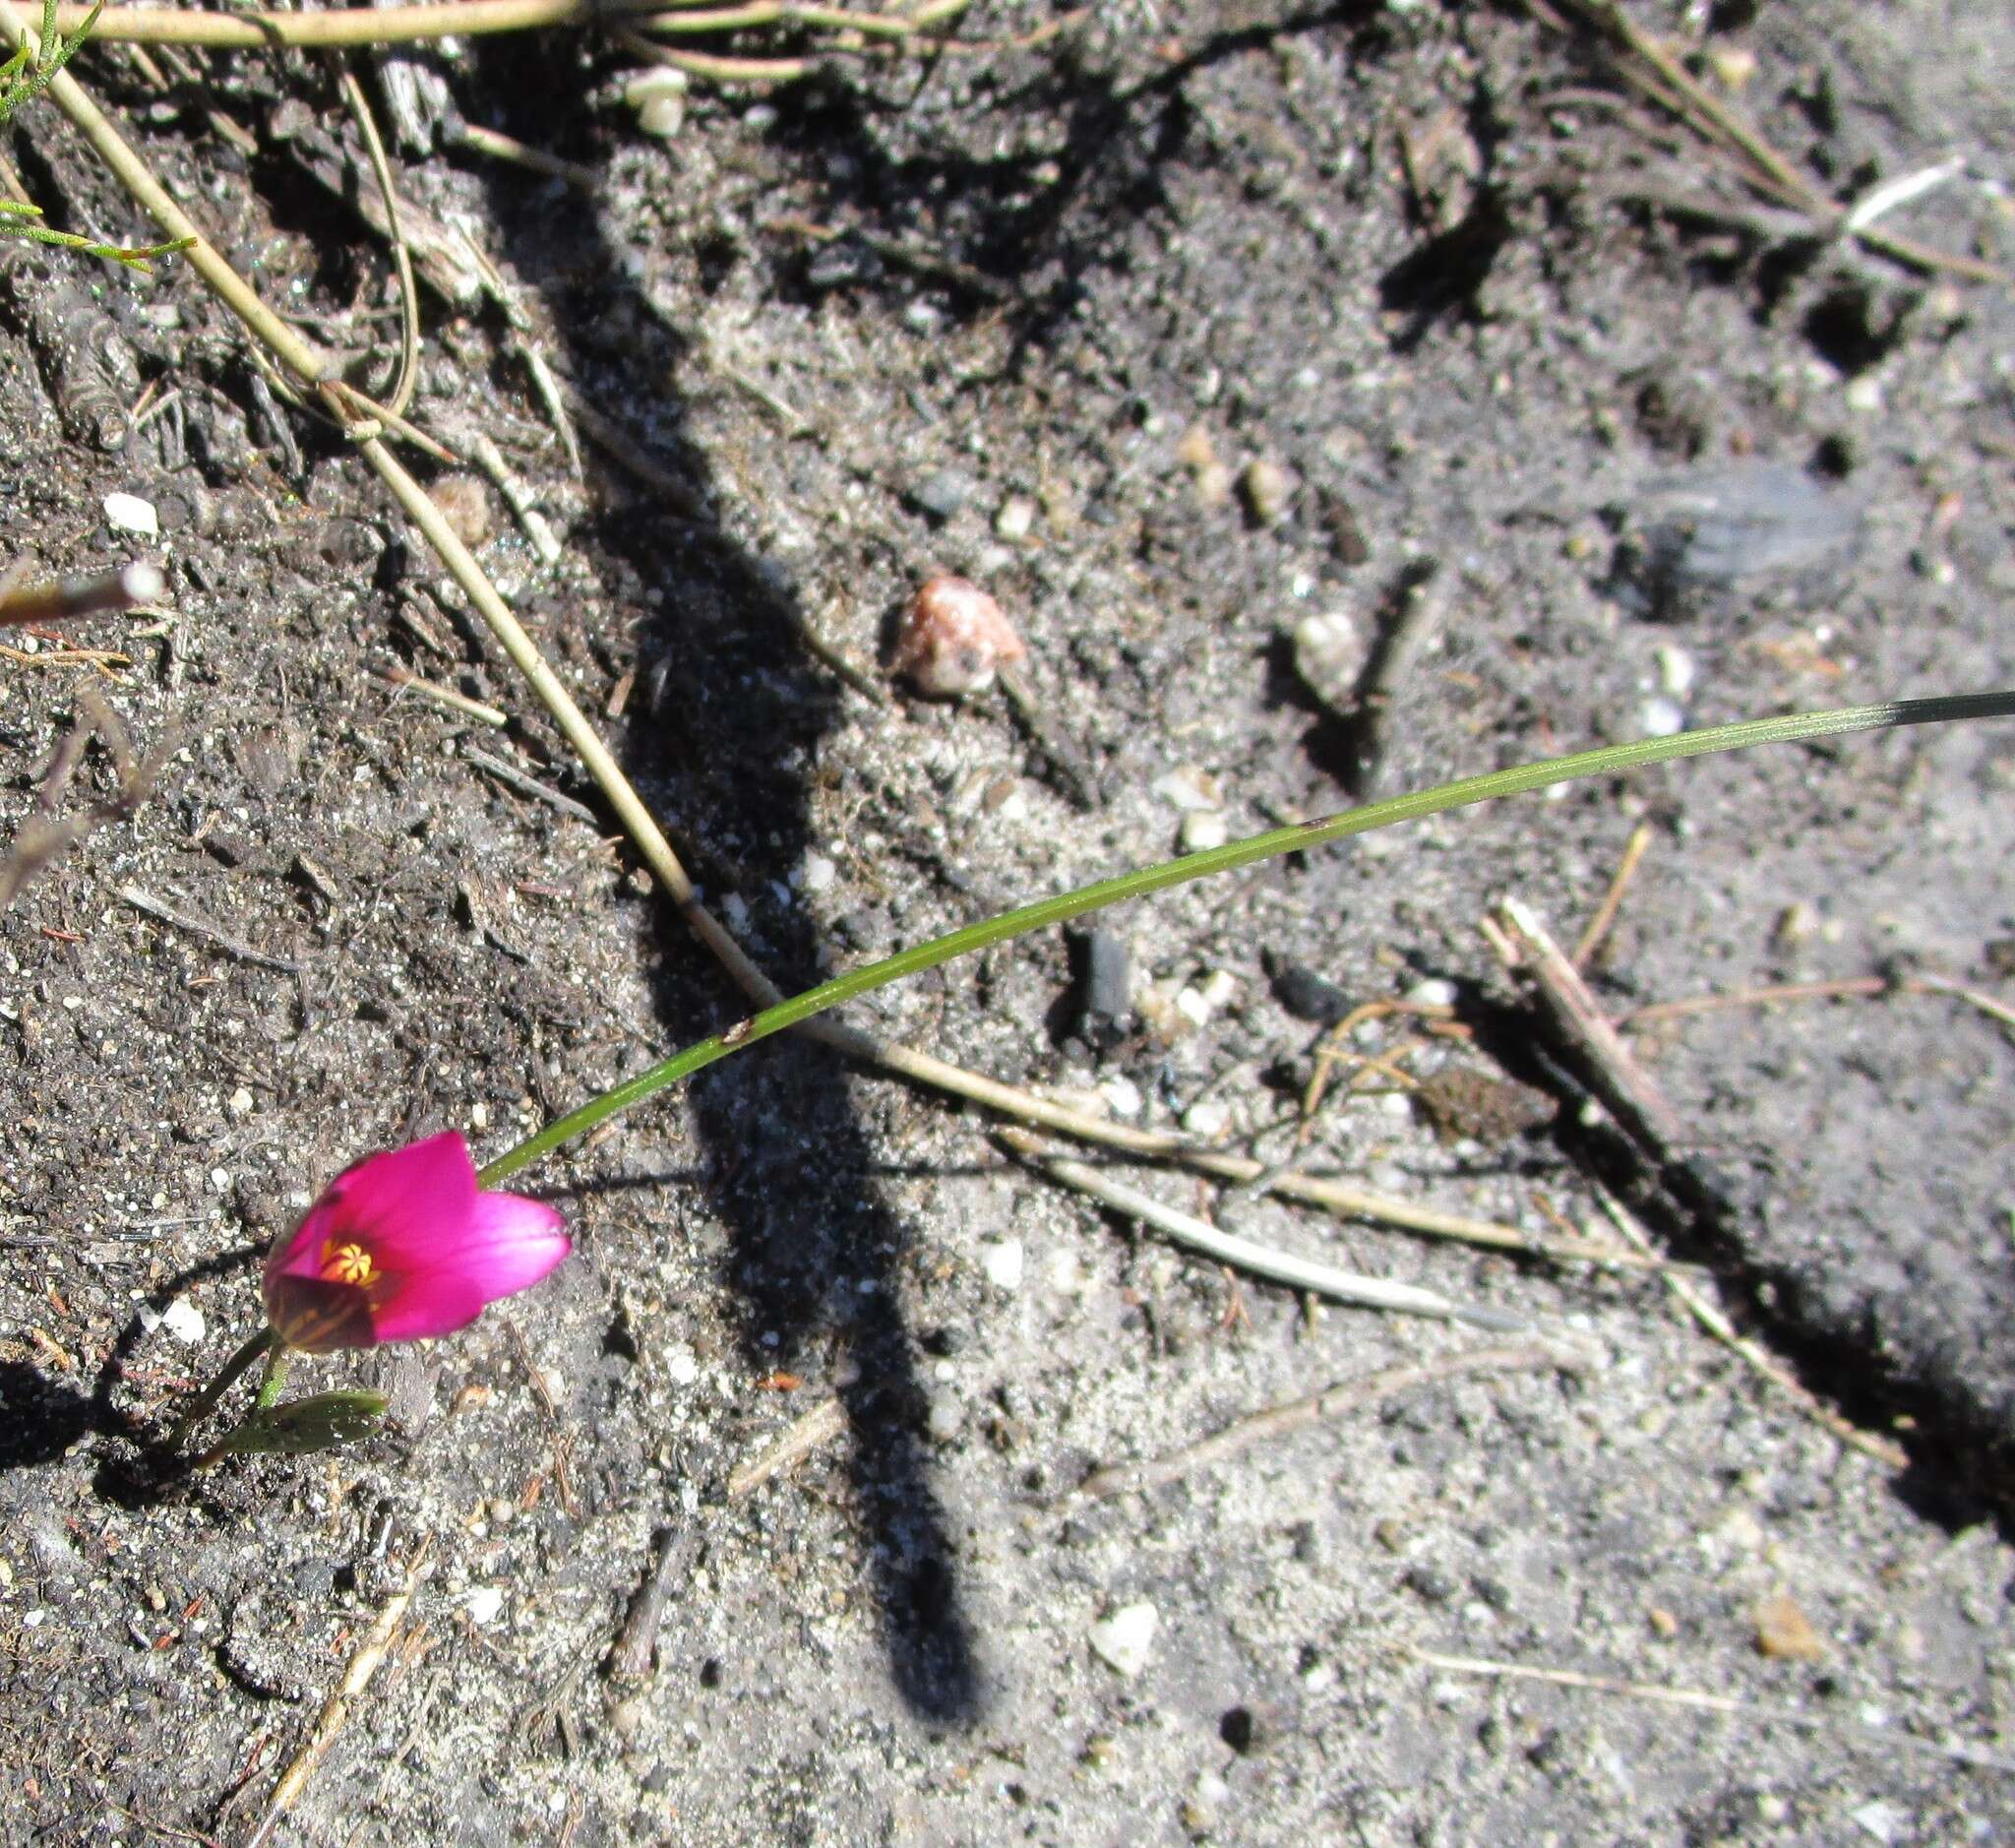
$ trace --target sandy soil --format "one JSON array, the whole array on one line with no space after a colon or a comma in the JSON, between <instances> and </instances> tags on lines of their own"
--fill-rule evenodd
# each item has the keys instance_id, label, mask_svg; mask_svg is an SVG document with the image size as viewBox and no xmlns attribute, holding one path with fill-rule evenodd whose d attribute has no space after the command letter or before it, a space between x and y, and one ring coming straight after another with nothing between
<instances>
[{"instance_id":1,"label":"sandy soil","mask_svg":"<svg viewBox=\"0 0 2015 1848\"><path fill-rule=\"evenodd\" d=\"M258 1254L359 1152L452 1126L485 1152L741 1012L420 539L328 432L269 408L228 321L172 262L152 280L8 252L0 278L0 554L62 572L157 557L169 613L72 625L0 661L0 834L117 804L0 916L0 1840L245 1839L378 1614L412 1589L391 1651L275 1839L289 1842L1985 1842L2015 1823L2006 1541L2015 1228L2007 1028L1944 992L1698 1015L1634 1036L1690 1139L1665 1169L1622 1158L1477 928L1493 899L1517 894L1572 943L1641 823L1652 841L1593 971L1609 1010L1767 983L1930 973L2010 1003L2012 732L1987 725L1708 762L1447 819L1176 893L1107 919L1132 973L1120 1018L1086 1016L1082 946L1057 935L880 994L856 1020L976 1070L1538 1236L1614 1237L1595 1189L1614 1184L1793 1385L1761 1377L1640 1273L1495 1255L1130 1168L1123 1178L1262 1240L1529 1321L1536 1337L1329 1308L1191 1261L1016 1164L982 1115L789 1043L753 1050L530 1178L580 1235L554 1280L442 1344L299 1371L394 1393L392 1430L349 1451L165 1476L155 1448L175 1401L256 1326ZM428 291L418 421L455 448L493 438L560 540L553 563L479 477L437 488L746 946L784 987L1203 837L1676 723L2009 682L2011 294L1788 231L1591 53L1507 7L1142 4L1023 49L830 72L768 96L695 90L673 134L641 133L620 53L561 35L431 56L462 113L594 170L587 194L454 149L397 151L413 201L464 223L510 284L526 339L674 481L651 489L593 445L571 470L496 305ZM2009 263L2015 56L1989 7L1636 7L1833 200L1963 154L1966 166L1892 218L1925 244ZM334 192L347 130L326 70L303 59L211 55L160 75L100 47L78 65L242 270L367 374L397 345L385 250ZM892 617L935 569L984 583L1021 629L1036 736L1000 694L926 705L879 669ZM1080 1485L1337 1383L1537 1338L1574 1363L1450 1375L1113 1496ZM1350 1041L1431 1085L1417 1097L1340 1072L1302 1147L1302 1102L1331 998L1452 1003L1466 1039L1382 1017ZM14 158L57 221L138 236L134 214L45 107ZM97 699L153 772L142 791L100 741L49 796L47 769ZM173 410L104 450L91 381L153 383ZM750 1494L732 1474L831 1399L837 1435ZM1466 1671L1453 1657L1703 1693L1725 1708ZM654 1573L665 1592L651 1672L611 1674L611 1650ZM1419 612L1376 728L1351 703L1364 655ZM402 670L501 709L500 728L392 684ZM107 526L107 493L155 506L155 545ZM1899 1471L1840 1437L1841 1413L1909 1453ZM1002 39L1052 16L1002 3L972 30Z\"/></svg>"}]
</instances>

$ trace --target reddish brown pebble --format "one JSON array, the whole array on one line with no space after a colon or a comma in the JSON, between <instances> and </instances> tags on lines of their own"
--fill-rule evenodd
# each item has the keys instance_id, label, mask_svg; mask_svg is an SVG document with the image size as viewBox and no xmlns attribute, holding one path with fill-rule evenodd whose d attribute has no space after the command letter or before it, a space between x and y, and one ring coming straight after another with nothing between
<instances>
[{"instance_id":1,"label":"reddish brown pebble","mask_svg":"<svg viewBox=\"0 0 2015 1848\"><path fill-rule=\"evenodd\" d=\"M1789 1594L1781 1593L1761 1601L1755 1613L1756 1648L1766 1657L1812 1662L1822 1661L1826 1653L1825 1644L1800 1606Z\"/></svg>"},{"instance_id":2,"label":"reddish brown pebble","mask_svg":"<svg viewBox=\"0 0 2015 1848\"><path fill-rule=\"evenodd\" d=\"M894 673L907 676L918 691L930 698L955 698L990 686L1000 664L1026 658L1026 648L995 599L968 580L942 574L924 584L904 616L892 662Z\"/></svg>"}]
</instances>

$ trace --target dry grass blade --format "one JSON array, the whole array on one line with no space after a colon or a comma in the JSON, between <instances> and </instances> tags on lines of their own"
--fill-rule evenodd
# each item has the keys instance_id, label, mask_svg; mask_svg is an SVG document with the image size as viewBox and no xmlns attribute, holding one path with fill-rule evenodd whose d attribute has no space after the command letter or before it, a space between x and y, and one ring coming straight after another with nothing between
<instances>
[{"instance_id":1,"label":"dry grass blade","mask_svg":"<svg viewBox=\"0 0 2015 1848\"><path fill-rule=\"evenodd\" d=\"M1499 1331L1518 1331L1530 1325L1522 1317L1465 1304L1423 1287L1366 1276L1266 1247L1247 1238L1224 1231L1077 1161L1049 1153L1037 1140L1015 1131L1002 1131L999 1140L1054 1179L1153 1229L1184 1248L1285 1286L1362 1307L1463 1323Z\"/></svg>"},{"instance_id":2,"label":"dry grass blade","mask_svg":"<svg viewBox=\"0 0 2015 1848\"><path fill-rule=\"evenodd\" d=\"M1923 188L1923 176L1913 176L1896 198L1883 198L1884 188L1845 210L1805 177L1749 123L1707 90L1653 36L1637 26L1618 0L1559 0L1562 4L1610 41L1617 54L1617 71L1629 86L1694 131L1704 141L1732 155L1745 181L1754 191L1804 214L1815 234L1850 239L1908 268L1924 273L1943 273L2001 287L2015 287L2015 276L1998 266L1876 228L1874 217ZM1564 23L1543 0L1525 0L1532 16L1558 31Z\"/></svg>"},{"instance_id":3,"label":"dry grass blade","mask_svg":"<svg viewBox=\"0 0 2015 1848\"><path fill-rule=\"evenodd\" d=\"M1243 1418L1209 1438L1144 1462L1116 1465L1097 1470L1080 1484L1075 1494L1100 1499L1153 1488L1228 1459L1253 1445L1310 1426L1345 1417L1419 1386L1476 1374L1527 1372L1549 1367L1573 1367L1576 1363L1557 1349L1537 1345L1481 1348L1439 1359L1386 1369Z\"/></svg>"},{"instance_id":4,"label":"dry grass blade","mask_svg":"<svg viewBox=\"0 0 2015 1848\"><path fill-rule=\"evenodd\" d=\"M340 1683L324 1706L306 1742L279 1778L259 1824L246 1839L245 1848L263 1848L286 1815L294 1808L307 1784L346 1723L355 1700L365 1692L381 1665L418 1588L430 1571L431 1540L417 1554L400 1589L389 1598L353 1655Z\"/></svg>"},{"instance_id":5,"label":"dry grass blade","mask_svg":"<svg viewBox=\"0 0 2015 1848\"><path fill-rule=\"evenodd\" d=\"M1740 1333L1724 1314L1685 1278L1669 1272L1664 1280L1671 1294L1704 1329L1741 1359L1755 1374L1792 1397L1801 1410L1838 1439L1895 1470L1908 1467L1909 1453L1895 1441L1862 1430L1822 1401L1759 1346ZM1654 1249L1647 1233L1606 1188L1598 1188L1599 1200L1620 1234L1639 1250L1648 1254Z\"/></svg>"},{"instance_id":6,"label":"dry grass blade","mask_svg":"<svg viewBox=\"0 0 2015 1848\"><path fill-rule=\"evenodd\" d=\"M1959 1764L2015 1774L2015 1759L1973 1745L1928 1740L1891 1728L1874 1726L1829 1713L1809 1714L1783 1707L1768 1707L1731 1695L1635 1682L1578 1671L1447 1654L1410 1646L1404 1653L1428 1667L1445 1672L1497 1680L1519 1680L1643 1700L1659 1704L1789 1726L1840 1738L1867 1749L1929 1755Z\"/></svg>"},{"instance_id":7,"label":"dry grass blade","mask_svg":"<svg viewBox=\"0 0 2015 1848\"><path fill-rule=\"evenodd\" d=\"M2015 1027L2015 1008L1977 988L1931 973L1903 976L1848 978L1806 983L1766 985L1650 1004L1632 1011L1618 1022L1620 1028L1634 1031L1657 1022L1715 1012L1825 1000L1877 998L1895 994L1937 995L1958 999L2006 1027Z\"/></svg>"},{"instance_id":8,"label":"dry grass blade","mask_svg":"<svg viewBox=\"0 0 2015 1848\"><path fill-rule=\"evenodd\" d=\"M403 419L417 383L420 329L418 295L410 249L400 224L398 200L388 156L367 98L353 72L344 64L339 73L339 86L361 135L382 205L399 285L401 320L401 339L398 370L386 409L392 418Z\"/></svg>"}]
</instances>

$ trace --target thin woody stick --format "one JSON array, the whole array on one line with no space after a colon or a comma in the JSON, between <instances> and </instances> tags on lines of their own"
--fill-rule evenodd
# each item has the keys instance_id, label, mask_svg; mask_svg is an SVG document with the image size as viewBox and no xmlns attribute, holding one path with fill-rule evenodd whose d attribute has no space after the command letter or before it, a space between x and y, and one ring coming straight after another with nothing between
<instances>
[{"instance_id":1,"label":"thin woody stick","mask_svg":"<svg viewBox=\"0 0 2015 1848\"><path fill-rule=\"evenodd\" d=\"M1445 1672L1498 1680L1520 1680L1651 1701L1659 1704L1779 1724L1839 1738L1862 1747L1922 1753L1980 1768L2015 1773L2015 1759L1975 1746L1929 1740L1892 1728L1870 1726L1830 1712L1810 1714L1788 1708L1762 1705L1730 1695L1627 1681L1584 1672L1441 1653L1411 1646L1403 1652L1428 1667Z\"/></svg>"},{"instance_id":2,"label":"thin woody stick","mask_svg":"<svg viewBox=\"0 0 2015 1848\"><path fill-rule=\"evenodd\" d=\"M1622 899L1654 835L1650 824L1640 823L1629 837L1605 896L1577 942L1571 959L1576 967L1585 967L1612 928L1620 908Z\"/></svg>"},{"instance_id":3,"label":"thin woody stick","mask_svg":"<svg viewBox=\"0 0 2015 1848\"><path fill-rule=\"evenodd\" d=\"M431 1539L416 1556L401 1588L389 1599L356 1650L339 1685L323 1708L305 1744L280 1776L262 1818L243 1848L263 1848L282 1818L291 1811L349 1717L351 1704L362 1694L379 1668L420 1583L430 1572Z\"/></svg>"},{"instance_id":4,"label":"thin woody stick","mask_svg":"<svg viewBox=\"0 0 2015 1848\"><path fill-rule=\"evenodd\" d=\"M1818 1397L1757 1344L1741 1335L1725 1315L1686 1279L1669 1270L1664 1278L1667 1289L1709 1334L1724 1344L1760 1377L1793 1398L1802 1410L1835 1437L1895 1470L1909 1467L1909 1451L1892 1440L1861 1429ZM1598 1185L1598 1199L1618 1232L1640 1251L1649 1254L1654 1248L1649 1235L1609 1190Z\"/></svg>"},{"instance_id":5,"label":"thin woody stick","mask_svg":"<svg viewBox=\"0 0 2015 1848\"><path fill-rule=\"evenodd\" d=\"M1136 1490L1149 1490L1225 1459L1261 1441L1351 1414L1421 1386L1472 1374L1526 1371L1573 1364L1562 1352L1536 1344L1518 1347L1487 1347L1425 1362L1386 1369L1359 1379L1338 1383L1316 1393L1243 1418L1210 1437L1147 1461L1104 1467L1085 1479L1073 1493L1084 1497L1105 1498Z\"/></svg>"},{"instance_id":6,"label":"thin woody stick","mask_svg":"<svg viewBox=\"0 0 2015 1848\"><path fill-rule=\"evenodd\" d=\"M1602 1100L1635 1138L1662 1157L1679 1149L1686 1137L1678 1113L1630 1052L1574 966L1534 912L1520 900L1507 898L1497 906L1500 920L1524 950L1539 994L1561 1036L1579 1053Z\"/></svg>"},{"instance_id":7,"label":"thin woody stick","mask_svg":"<svg viewBox=\"0 0 2015 1848\"><path fill-rule=\"evenodd\" d=\"M1223 1231L1075 1160L1047 1153L1037 1140L1014 1130L1000 1131L1000 1140L1051 1177L1150 1227L1182 1247L1286 1286L1364 1307L1463 1323L1501 1331L1524 1329L1530 1324L1519 1316L1458 1302L1430 1289L1364 1275L1268 1248L1249 1239Z\"/></svg>"}]
</instances>

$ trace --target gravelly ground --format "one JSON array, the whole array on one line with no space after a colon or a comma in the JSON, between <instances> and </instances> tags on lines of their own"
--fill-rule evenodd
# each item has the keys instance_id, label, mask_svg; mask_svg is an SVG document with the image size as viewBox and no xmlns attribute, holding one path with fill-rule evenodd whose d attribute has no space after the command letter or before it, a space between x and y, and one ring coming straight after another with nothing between
<instances>
[{"instance_id":1,"label":"gravelly ground","mask_svg":"<svg viewBox=\"0 0 2015 1848\"><path fill-rule=\"evenodd\" d=\"M0 279L0 547L79 570L127 553L98 514L113 490L160 512L170 618L79 628L63 640L119 648L129 665L0 661L0 820L18 830L58 742L96 689L142 749L176 748L131 819L102 825L0 918L0 1837L135 1842L160 1828L240 1840L365 1630L428 1549L406 1626L282 1840L1991 1841L2009 1826L2005 1770L1954 1765L1938 1741L2008 1753L2009 1041L1992 1019L1941 995L1703 1016L1638 1037L1668 1095L1751 1209L1706 1227L1660 1220L1682 1256L1713 1261L1703 1285L1810 1383L1902 1437L1898 1478L1677 1316L1656 1281L1410 1240L1251 1200L1223 1204L1255 1237L1539 1321L1577 1367L1451 1379L1133 1494L1072 1493L1099 1464L1148 1458L1267 1405L1486 1338L1439 1324L1303 1306L1185 1260L1009 1163L984 1120L794 1046L762 1048L534 1177L569 1211L579 1257L538 1293L405 1357L303 1375L387 1384L396 1429L360 1449L233 1463L160 1492L138 1439L250 1328L258 1252L343 1162L378 1145L458 1126L483 1150L733 1016L736 1006L601 820L577 820L498 782L473 748L591 801L565 749L355 461L304 425L291 462L216 312L172 265L152 283L11 259ZM991 909L1173 851L1185 824L1170 773L1213 779L1233 833L1349 801L1357 739L1297 667L1296 629L1331 614L1368 640L1427 567L1437 623L1397 686L1374 781L1383 790L1636 732L2009 680L2009 296L1647 215L1618 197L1643 161L1708 190L1705 155L1658 153L1529 22L1484 8L1116 9L1033 50L845 75L764 99L695 94L678 135L653 140L620 101L627 67L561 38L473 49L443 67L470 116L595 167L587 203L458 154L402 157L403 185L436 216L463 213L519 295L532 339L713 516L682 521L594 451L569 474L495 309L427 298L428 357L415 415L452 444L487 431L566 543L543 567L487 488L480 554L674 832L723 917L787 988ZM1164 896L1114 919L1135 967L1136 1019L1102 1049L1074 1031L1072 957L1048 940L886 991L857 1017L1020 1083L1101 1092L1140 1122L1185 1118L1278 1160L1290 1147L1318 1031L1276 996L1262 955L1304 965L1355 1002L1450 981L1484 1038L1405 1051L1415 1074L1545 1077L1475 924L1515 892L1571 939L1598 901L1633 826L1654 841L1603 954L1599 985L1615 1011L1710 988L1890 972L1944 973L2009 1000L2006 726L1682 766L1525 801ZM1914 235L2006 262L2010 54L1986 9L1759 8L1705 45L1754 53L1740 95L1787 154L1839 197L1964 153L1967 173L1906 209ZM86 56L220 245L333 346L364 348L390 325L382 254L309 173L326 80L304 63L208 60L212 92ZM1310 1163L1448 1210L1600 1229L1588 1148L1537 1132L1446 1141L1403 1099L1332 1094ZM931 569L986 584L1025 636L1041 723L1091 768L1088 803L995 697L869 700L808 650L806 627L871 672L894 611ZM1719 585L1644 564L1675 478L1767 504L1798 567ZM179 388L185 455L79 442L65 339L123 339L141 376ZM44 109L18 159L34 196L114 234L139 228ZM1736 1713L1489 1678L1418 1650L1702 1691ZM732 1498L729 1472L835 1393L847 1426L793 1473ZM672 1551L654 1677L612 1681L604 1663L668 1534ZM511 714L502 732L399 693L396 665ZM100 749L61 798L68 813L115 792ZM1247 464L1284 471L1277 520L1256 518ZM1191 1179L1133 1175L1172 1202L1211 1205ZM260 140L240 154L208 124L219 108ZM165 925L124 888L208 919Z\"/></svg>"}]
</instances>

